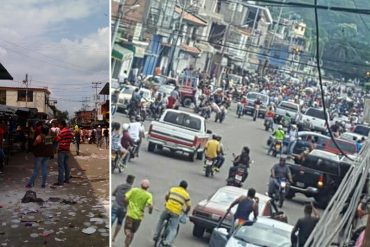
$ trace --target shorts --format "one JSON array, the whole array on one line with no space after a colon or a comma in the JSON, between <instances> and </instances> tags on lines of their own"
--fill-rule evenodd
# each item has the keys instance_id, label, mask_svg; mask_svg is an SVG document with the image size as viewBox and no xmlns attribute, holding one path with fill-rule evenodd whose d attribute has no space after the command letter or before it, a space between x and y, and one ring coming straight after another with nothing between
<instances>
[{"instance_id":1,"label":"shorts","mask_svg":"<svg viewBox=\"0 0 370 247\"><path fill-rule=\"evenodd\" d=\"M117 219L117 224L120 225L124 224L123 223L123 220L126 214L126 210L124 208L116 207L112 207L112 212L111 210L112 217L111 215L112 221L112 225Z\"/></svg>"},{"instance_id":2,"label":"shorts","mask_svg":"<svg viewBox=\"0 0 370 247\"><path fill-rule=\"evenodd\" d=\"M141 221L142 220L137 220L132 218L128 216L127 215L125 222L124 228L125 230L129 230L133 233L137 233L136 232L138 229L140 225Z\"/></svg>"}]
</instances>

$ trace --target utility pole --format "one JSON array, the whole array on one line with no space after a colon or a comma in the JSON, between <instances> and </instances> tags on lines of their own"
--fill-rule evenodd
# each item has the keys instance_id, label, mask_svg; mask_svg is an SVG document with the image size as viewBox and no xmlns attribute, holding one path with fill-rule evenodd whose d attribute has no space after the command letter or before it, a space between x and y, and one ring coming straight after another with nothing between
<instances>
[{"instance_id":1,"label":"utility pole","mask_svg":"<svg viewBox=\"0 0 370 247\"><path fill-rule=\"evenodd\" d=\"M118 13L118 18L115 23L113 33L112 31L111 44L112 50L114 45L116 38L118 31L121 20L123 17L123 13L124 15L123 9L125 4L125 0L120 0L119 4Z\"/></svg>"},{"instance_id":2,"label":"utility pole","mask_svg":"<svg viewBox=\"0 0 370 247\"><path fill-rule=\"evenodd\" d=\"M93 84L92 89L93 87L96 91L95 98L95 121L97 121L97 112L98 114L97 108L98 92L98 88L100 88L99 84L100 85L103 83L101 82L92 82L92 86Z\"/></svg>"},{"instance_id":3,"label":"utility pole","mask_svg":"<svg viewBox=\"0 0 370 247\"><path fill-rule=\"evenodd\" d=\"M25 80L23 80L23 82L26 86L26 109L28 106L28 89L29 83L28 78L28 74L25 75Z\"/></svg>"},{"instance_id":4,"label":"utility pole","mask_svg":"<svg viewBox=\"0 0 370 247\"><path fill-rule=\"evenodd\" d=\"M173 63L176 49L179 37L182 32L181 27L182 27L183 17L184 12L186 7L184 2L184 4L185 5L181 6L181 10L179 24L179 29L177 30L177 34L175 39L173 39L173 40L170 53L169 62L168 60L166 75L169 76L171 71L174 68ZM176 0L175 11L176 11L177 0Z\"/></svg>"},{"instance_id":5,"label":"utility pole","mask_svg":"<svg viewBox=\"0 0 370 247\"><path fill-rule=\"evenodd\" d=\"M225 33L224 37L222 41L221 54L220 67L219 65L218 78L217 85L220 85L221 83L221 75L223 71L222 61L224 57L225 52L225 48L227 39L229 36L230 31L230 27L234 20L235 13L239 3L233 3L235 4L235 8L233 8L231 19L230 23L228 23L225 29Z\"/></svg>"},{"instance_id":6,"label":"utility pole","mask_svg":"<svg viewBox=\"0 0 370 247\"><path fill-rule=\"evenodd\" d=\"M84 110L86 110L88 105L87 106L88 101L89 103L90 97L82 97L82 102L81 100L82 104L82 110L86 111Z\"/></svg>"}]
</instances>

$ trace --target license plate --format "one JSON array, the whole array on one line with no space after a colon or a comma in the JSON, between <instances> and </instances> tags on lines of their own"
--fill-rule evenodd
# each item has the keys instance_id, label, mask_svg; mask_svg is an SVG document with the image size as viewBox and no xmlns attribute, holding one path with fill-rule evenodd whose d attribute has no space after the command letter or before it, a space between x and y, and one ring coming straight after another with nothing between
<instances>
[{"instance_id":1,"label":"license plate","mask_svg":"<svg viewBox=\"0 0 370 247\"><path fill-rule=\"evenodd\" d=\"M207 160L206 163L206 165L212 165L213 163L213 161L211 160Z\"/></svg>"},{"instance_id":2,"label":"license plate","mask_svg":"<svg viewBox=\"0 0 370 247\"><path fill-rule=\"evenodd\" d=\"M235 178L237 181L242 181L242 176L238 175L236 175Z\"/></svg>"},{"instance_id":3,"label":"license plate","mask_svg":"<svg viewBox=\"0 0 370 247\"><path fill-rule=\"evenodd\" d=\"M296 184L298 187L302 187L302 188L306 185L304 183L300 182L296 182Z\"/></svg>"},{"instance_id":4,"label":"license plate","mask_svg":"<svg viewBox=\"0 0 370 247\"><path fill-rule=\"evenodd\" d=\"M220 216L216 214L212 214L211 217L213 220L217 220L218 221L221 217Z\"/></svg>"}]
</instances>

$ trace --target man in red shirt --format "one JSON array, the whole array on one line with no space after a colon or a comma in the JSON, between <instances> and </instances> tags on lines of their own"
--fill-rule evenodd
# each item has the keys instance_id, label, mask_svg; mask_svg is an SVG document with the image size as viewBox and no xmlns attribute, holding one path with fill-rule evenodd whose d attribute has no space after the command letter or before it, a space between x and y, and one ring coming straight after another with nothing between
<instances>
[{"instance_id":1,"label":"man in red shirt","mask_svg":"<svg viewBox=\"0 0 370 247\"><path fill-rule=\"evenodd\" d=\"M70 147L70 143L71 143L73 139L73 135L71 131L67 126L66 122L64 120L60 122L60 132L56 138L56 141L59 143L58 148L58 182L53 184L55 185L53 186L63 186L65 182L66 183L69 183L70 173L70 169L67 162L69 157Z\"/></svg>"}]
</instances>

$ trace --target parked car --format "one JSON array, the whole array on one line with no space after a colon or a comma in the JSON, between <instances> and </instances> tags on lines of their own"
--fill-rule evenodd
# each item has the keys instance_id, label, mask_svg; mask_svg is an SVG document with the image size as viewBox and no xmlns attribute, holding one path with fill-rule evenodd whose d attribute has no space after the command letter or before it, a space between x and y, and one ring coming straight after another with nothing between
<instances>
[{"instance_id":1,"label":"parked car","mask_svg":"<svg viewBox=\"0 0 370 247\"><path fill-rule=\"evenodd\" d=\"M133 86L126 86L121 89L121 90L118 97L117 107L117 111L122 111L126 110L128 106L131 99L132 95L134 91L137 87ZM140 92L143 92L143 97L142 101L148 101L148 102L152 100L151 93L151 91L147 89L141 87Z\"/></svg>"},{"instance_id":2,"label":"parked car","mask_svg":"<svg viewBox=\"0 0 370 247\"><path fill-rule=\"evenodd\" d=\"M190 220L194 224L193 231L193 236L201 238L206 230L211 233L223 216L226 214L227 210L233 201L243 195L247 195L247 191L246 189L230 186L224 186L216 191L213 195L208 198L201 201L194 207ZM267 196L262 194L256 193L256 195L259 199L259 215L273 218L280 221L287 222L287 218L283 212L279 212L271 203L271 198ZM230 230L233 222L232 217L236 210L236 207L234 207L224 221L222 226Z\"/></svg>"},{"instance_id":3,"label":"parked car","mask_svg":"<svg viewBox=\"0 0 370 247\"><path fill-rule=\"evenodd\" d=\"M157 89L162 85L166 85L171 84L175 85L177 84L177 80L174 78L168 77L163 75L160 75L156 76L147 76L144 80L144 87L148 88L149 89Z\"/></svg>"},{"instance_id":4,"label":"parked car","mask_svg":"<svg viewBox=\"0 0 370 247\"><path fill-rule=\"evenodd\" d=\"M341 134L339 138L344 140L353 141L356 139L357 140L361 140L364 136L357 133L351 132L345 132Z\"/></svg>"},{"instance_id":5,"label":"parked car","mask_svg":"<svg viewBox=\"0 0 370 247\"><path fill-rule=\"evenodd\" d=\"M148 151L153 153L156 149L160 150L167 147L172 152L178 152L187 153L191 161L197 159L201 160L203 158L204 146L208 140L210 131L207 132L204 118L198 115L177 110L167 109L162 115L159 121L152 121L149 128L148 135Z\"/></svg>"},{"instance_id":6,"label":"parked car","mask_svg":"<svg viewBox=\"0 0 370 247\"><path fill-rule=\"evenodd\" d=\"M258 217L256 221L248 222L242 226L235 229L234 227L228 231L227 229L220 227L214 229L211 236L209 247L239 247L243 246L248 247L291 247L291 233L293 229L293 226L286 223L280 222L264 217Z\"/></svg>"},{"instance_id":7,"label":"parked car","mask_svg":"<svg viewBox=\"0 0 370 247\"><path fill-rule=\"evenodd\" d=\"M294 197L296 193L301 193L308 197L314 197L319 207L324 208L326 207L335 193L341 182L352 164L335 154L320 150L315 149L307 155L301 164L295 164L287 163L291 171L293 179L293 182L290 186L286 198L290 199Z\"/></svg>"},{"instance_id":8,"label":"parked car","mask_svg":"<svg viewBox=\"0 0 370 247\"><path fill-rule=\"evenodd\" d=\"M259 115L260 117L264 117L267 110L267 108L269 104L269 97L268 95L256 92L250 92L246 95L248 102L248 104L246 108L246 113L253 115L254 109L254 103L258 97L259 97L262 103L259 110Z\"/></svg>"},{"instance_id":9,"label":"parked car","mask_svg":"<svg viewBox=\"0 0 370 247\"><path fill-rule=\"evenodd\" d=\"M364 137L368 138L370 130L370 126L362 125L356 125L353 130L354 133L364 136Z\"/></svg>"}]
</instances>

